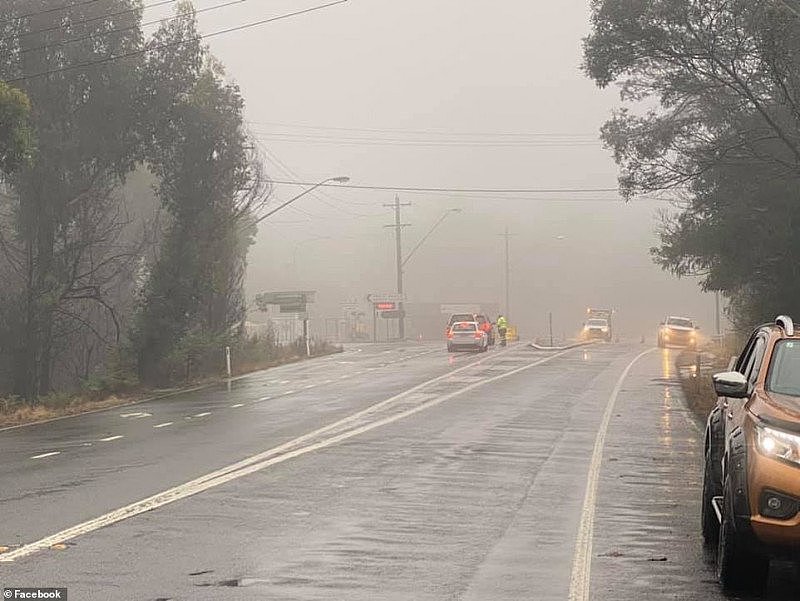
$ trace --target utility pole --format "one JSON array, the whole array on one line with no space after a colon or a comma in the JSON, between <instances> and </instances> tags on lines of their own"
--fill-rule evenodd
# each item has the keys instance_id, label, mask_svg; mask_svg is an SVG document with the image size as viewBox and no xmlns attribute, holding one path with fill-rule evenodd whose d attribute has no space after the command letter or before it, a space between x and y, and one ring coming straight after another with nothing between
<instances>
[{"instance_id":1,"label":"utility pole","mask_svg":"<svg viewBox=\"0 0 800 601\"><path fill-rule=\"evenodd\" d=\"M504 235L505 241L505 315L506 319L510 319L510 240L511 236L508 225L506 226Z\"/></svg>"},{"instance_id":2,"label":"utility pole","mask_svg":"<svg viewBox=\"0 0 800 601\"><path fill-rule=\"evenodd\" d=\"M394 204L385 204L385 207L394 208L395 216L395 223L384 227L395 228L396 246L397 293L400 299L398 306L399 315L398 324L399 329L398 334L401 341L405 340L405 321L404 304L402 300L404 293L403 276L402 237L402 229L411 225L402 223L401 214L401 207L410 206L412 203L401 203L398 195L396 195Z\"/></svg>"}]
</instances>

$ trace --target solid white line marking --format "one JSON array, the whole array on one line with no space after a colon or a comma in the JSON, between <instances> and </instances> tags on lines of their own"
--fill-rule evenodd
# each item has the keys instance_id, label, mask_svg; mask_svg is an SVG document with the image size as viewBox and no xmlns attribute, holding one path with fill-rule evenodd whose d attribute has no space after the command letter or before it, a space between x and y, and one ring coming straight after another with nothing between
<instances>
[{"instance_id":1,"label":"solid white line marking","mask_svg":"<svg viewBox=\"0 0 800 601\"><path fill-rule=\"evenodd\" d=\"M52 452L44 453L39 455L33 456L29 459L40 459L58 455L62 454L61 453L60 451L54 451L56 452Z\"/></svg>"},{"instance_id":2,"label":"solid white line marking","mask_svg":"<svg viewBox=\"0 0 800 601\"><path fill-rule=\"evenodd\" d=\"M605 441L611 417L614 411L616 402L625 380L636 363L642 358L657 349L651 349L636 356L628 365L619 378L606 406L595 441L587 478L587 483L576 544L570 584L569 601L590 601L590 588L593 538L594 534L594 522L596 507L596 499Z\"/></svg>"},{"instance_id":3,"label":"solid white line marking","mask_svg":"<svg viewBox=\"0 0 800 601\"><path fill-rule=\"evenodd\" d=\"M389 404L410 395L428 385L442 381L456 371L470 369L483 358L458 369L423 383L356 413L279 446L173 488L131 504L0 555L0 562L8 563L49 548L55 543L62 543L132 517L158 508L261 470L272 465L327 447L390 423L398 421L482 386L492 383L548 362L569 352L565 351L466 387L405 411L298 448L297 445L340 426L356 420Z\"/></svg>"},{"instance_id":4,"label":"solid white line marking","mask_svg":"<svg viewBox=\"0 0 800 601\"><path fill-rule=\"evenodd\" d=\"M153 428L158 429L166 427L173 425L174 422L166 422L156 425L154 425Z\"/></svg>"},{"instance_id":5,"label":"solid white line marking","mask_svg":"<svg viewBox=\"0 0 800 601\"><path fill-rule=\"evenodd\" d=\"M239 408L244 406L244 404L242 403L238 403L230 406L232 407L230 408Z\"/></svg>"},{"instance_id":6,"label":"solid white line marking","mask_svg":"<svg viewBox=\"0 0 800 601\"><path fill-rule=\"evenodd\" d=\"M116 436L111 436L106 438L100 439L99 443L100 442L109 442L124 438L124 436L120 435L114 435Z\"/></svg>"},{"instance_id":7,"label":"solid white line marking","mask_svg":"<svg viewBox=\"0 0 800 601\"><path fill-rule=\"evenodd\" d=\"M196 414L192 417L199 418L206 417L212 414L211 412L203 412L201 413Z\"/></svg>"}]
</instances>

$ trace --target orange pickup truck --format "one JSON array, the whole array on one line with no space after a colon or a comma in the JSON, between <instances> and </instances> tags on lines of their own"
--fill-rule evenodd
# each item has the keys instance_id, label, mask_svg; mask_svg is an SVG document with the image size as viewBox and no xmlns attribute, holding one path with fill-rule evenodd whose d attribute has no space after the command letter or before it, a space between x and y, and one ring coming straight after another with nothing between
<instances>
[{"instance_id":1,"label":"orange pickup truck","mask_svg":"<svg viewBox=\"0 0 800 601\"><path fill-rule=\"evenodd\" d=\"M718 579L725 590L758 590L766 584L771 558L799 559L800 555L800 338L790 317L780 316L774 322L756 328L730 371L714 375L712 380L719 400L707 419L704 448L705 456L702 501L702 532L706 545L717 547L716 570Z\"/></svg>"}]
</instances>

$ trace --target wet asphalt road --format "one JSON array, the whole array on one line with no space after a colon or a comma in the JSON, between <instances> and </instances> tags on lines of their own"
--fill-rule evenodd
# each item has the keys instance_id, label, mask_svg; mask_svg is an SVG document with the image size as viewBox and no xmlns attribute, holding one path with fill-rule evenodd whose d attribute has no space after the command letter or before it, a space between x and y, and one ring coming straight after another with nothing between
<instances>
[{"instance_id":1,"label":"wet asphalt road","mask_svg":"<svg viewBox=\"0 0 800 601\"><path fill-rule=\"evenodd\" d=\"M297 455L231 479L200 493L76 537L62 550L46 549L0 566L0 586L68 586L71 600L340 599L569 599L590 461L603 415L623 371L644 347L614 343L554 354L521 347L479 355L447 355L439 345L366 346L332 357L263 372L220 387L43 425L0 432L0 545L14 549L321 429L291 447ZM599 473L588 583L590 599L722 599L699 541L700 430L684 407L668 351L654 351L640 358L622 384L609 424ZM800 598L793 574L786 568L778 573L766 598L777 600Z\"/></svg>"}]
</instances>

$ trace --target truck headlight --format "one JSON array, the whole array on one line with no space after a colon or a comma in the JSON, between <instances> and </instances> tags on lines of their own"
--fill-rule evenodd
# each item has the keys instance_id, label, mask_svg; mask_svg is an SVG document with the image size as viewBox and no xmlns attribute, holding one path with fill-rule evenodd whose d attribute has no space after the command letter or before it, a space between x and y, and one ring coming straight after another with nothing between
<instances>
[{"instance_id":1,"label":"truck headlight","mask_svg":"<svg viewBox=\"0 0 800 601\"><path fill-rule=\"evenodd\" d=\"M800 465L800 436L765 426L757 426L756 430L757 444L758 449L763 455L795 464Z\"/></svg>"},{"instance_id":2,"label":"truck headlight","mask_svg":"<svg viewBox=\"0 0 800 601\"><path fill-rule=\"evenodd\" d=\"M607 333L609 330L609 328L605 326L604 326L600 328L601 332Z\"/></svg>"}]
</instances>

